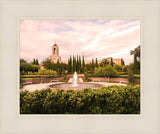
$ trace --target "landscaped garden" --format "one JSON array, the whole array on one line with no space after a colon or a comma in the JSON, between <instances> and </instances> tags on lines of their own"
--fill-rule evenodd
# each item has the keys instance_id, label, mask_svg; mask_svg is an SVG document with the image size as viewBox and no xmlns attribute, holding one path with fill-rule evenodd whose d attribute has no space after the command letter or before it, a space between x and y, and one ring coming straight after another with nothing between
<instances>
[{"instance_id":1,"label":"landscaped garden","mask_svg":"<svg viewBox=\"0 0 160 134\"><path fill-rule=\"evenodd\" d=\"M20 61L20 70L21 74L20 81L20 88L23 88L20 93L20 113L23 114L139 114L140 112L140 61L137 61L137 57L140 57L140 48L130 52L134 55L134 62L129 65L125 65L124 59L121 59L121 65L113 64L113 60L111 57L110 60L104 58L99 64L97 59L92 59L92 63L85 63L84 56L82 58L79 56L74 56L69 58L67 63L60 62L54 63L49 59L42 61L43 67L42 69L39 64L37 59L34 59L32 63L29 63L22 59ZM81 79L84 83L87 82L93 82L97 84L102 84L99 88L94 89L90 88L85 88L81 90L72 90L75 89L71 86L68 90L60 89L45 88L41 90L25 90L25 84L28 83L35 85L37 84L44 85L49 83L53 81L68 83L69 79L70 79L69 75L71 75L76 71L78 75L82 75ZM126 83L121 85L121 82Z\"/></svg>"}]
</instances>

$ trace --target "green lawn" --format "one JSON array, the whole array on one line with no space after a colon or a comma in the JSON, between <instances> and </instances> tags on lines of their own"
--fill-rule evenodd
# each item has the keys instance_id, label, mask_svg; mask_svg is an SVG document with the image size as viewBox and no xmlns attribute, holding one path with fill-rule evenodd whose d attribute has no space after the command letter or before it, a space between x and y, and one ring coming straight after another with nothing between
<instances>
[{"instance_id":1,"label":"green lawn","mask_svg":"<svg viewBox=\"0 0 160 134\"><path fill-rule=\"evenodd\" d=\"M22 80L26 80L35 79L41 79L39 78L22 78Z\"/></svg>"},{"instance_id":2,"label":"green lawn","mask_svg":"<svg viewBox=\"0 0 160 134\"><path fill-rule=\"evenodd\" d=\"M117 75L117 77L126 78L129 76L127 75ZM134 76L135 78L140 79L140 74L134 74Z\"/></svg>"}]
</instances>

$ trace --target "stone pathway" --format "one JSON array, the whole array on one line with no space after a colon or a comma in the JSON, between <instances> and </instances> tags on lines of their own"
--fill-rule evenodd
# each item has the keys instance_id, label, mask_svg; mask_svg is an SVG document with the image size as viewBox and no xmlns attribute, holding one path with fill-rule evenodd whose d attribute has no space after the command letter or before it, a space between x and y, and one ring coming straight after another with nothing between
<instances>
[{"instance_id":1,"label":"stone pathway","mask_svg":"<svg viewBox=\"0 0 160 134\"><path fill-rule=\"evenodd\" d=\"M62 82L56 82L52 83L46 83L36 84L26 85L21 89L20 90L20 91L24 91L27 90L31 92L36 91L34 90L39 90L48 88L48 87L53 84L64 83ZM88 82L91 83L100 84L106 87L113 85L119 85L126 86L126 84L118 83L114 83L100 82Z\"/></svg>"},{"instance_id":2,"label":"stone pathway","mask_svg":"<svg viewBox=\"0 0 160 134\"><path fill-rule=\"evenodd\" d=\"M27 85L23 86L22 90L21 88L20 91L24 91L27 90L31 92L37 90L45 89L52 83L46 83L48 84L44 83L46 84L35 84Z\"/></svg>"},{"instance_id":3,"label":"stone pathway","mask_svg":"<svg viewBox=\"0 0 160 134\"><path fill-rule=\"evenodd\" d=\"M128 86L126 84L118 83L113 83L101 82L89 82L92 83L100 84L106 87L110 86L115 85Z\"/></svg>"}]
</instances>

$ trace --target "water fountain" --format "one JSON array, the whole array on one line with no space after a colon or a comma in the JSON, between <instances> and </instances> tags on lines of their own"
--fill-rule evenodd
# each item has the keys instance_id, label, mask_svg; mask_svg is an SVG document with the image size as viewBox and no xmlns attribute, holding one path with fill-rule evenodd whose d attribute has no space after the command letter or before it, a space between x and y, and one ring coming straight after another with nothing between
<instances>
[{"instance_id":1,"label":"water fountain","mask_svg":"<svg viewBox=\"0 0 160 134\"><path fill-rule=\"evenodd\" d=\"M78 79L77 72L74 72L73 79L72 77L72 82L58 83L53 84L49 86L49 88L54 89L54 90L58 88L60 89L69 90L67 89L81 90L85 88L90 88L94 89L98 88L102 86L101 84L92 83L86 82L78 82Z\"/></svg>"},{"instance_id":2,"label":"water fountain","mask_svg":"<svg viewBox=\"0 0 160 134\"><path fill-rule=\"evenodd\" d=\"M78 79L77 74L77 72L75 72L73 78L73 83L72 87L77 87L78 86L77 83Z\"/></svg>"}]
</instances>

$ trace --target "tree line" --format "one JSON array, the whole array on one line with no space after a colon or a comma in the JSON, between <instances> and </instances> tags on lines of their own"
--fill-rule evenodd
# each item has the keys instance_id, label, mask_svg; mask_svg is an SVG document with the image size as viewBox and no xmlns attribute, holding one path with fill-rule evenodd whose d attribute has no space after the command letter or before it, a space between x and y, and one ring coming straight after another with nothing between
<instances>
[{"instance_id":1,"label":"tree line","mask_svg":"<svg viewBox=\"0 0 160 134\"><path fill-rule=\"evenodd\" d=\"M21 74L23 74L29 72L38 72L39 68L40 69L39 65L35 64L32 63L34 62L30 63L29 63L23 59L20 59L20 70ZM37 61L38 63L38 60Z\"/></svg>"},{"instance_id":2,"label":"tree line","mask_svg":"<svg viewBox=\"0 0 160 134\"><path fill-rule=\"evenodd\" d=\"M72 55L74 56L70 56L70 58L68 60L68 73L74 73L76 71L78 73L83 73L87 70L94 70L95 67L98 67L98 62L97 57L95 60L93 59L92 58L92 62L88 64L85 64L85 60L83 55L82 57L78 55L76 56Z\"/></svg>"},{"instance_id":3,"label":"tree line","mask_svg":"<svg viewBox=\"0 0 160 134\"><path fill-rule=\"evenodd\" d=\"M49 58L48 60L48 58L43 61L42 64L43 67L48 70L52 70L56 72L58 76L66 75L66 73L74 73L76 71L78 73L86 73L93 74L98 71L95 69L99 68L100 71L98 72L102 73L102 67L104 67L108 66L108 67L107 68L116 69L118 71L126 71L126 69L124 65L124 61L122 58L121 61L122 66L119 65L113 65L113 61L112 57L110 61L106 58L104 58L99 64L97 58L93 59L92 59L91 63L87 63L86 65L85 61L84 56L81 57L80 55L74 56L75 55L71 56L70 57L68 60L68 64L61 62L57 61L57 63L52 62ZM40 68L39 64L38 59L32 59L34 60L30 63L27 63L25 60L21 59L20 60L20 68L21 74L33 72L38 72L38 71ZM111 74L109 73L107 72L107 74ZM114 68L112 67L114 66Z\"/></svg>"}]
</instances>

